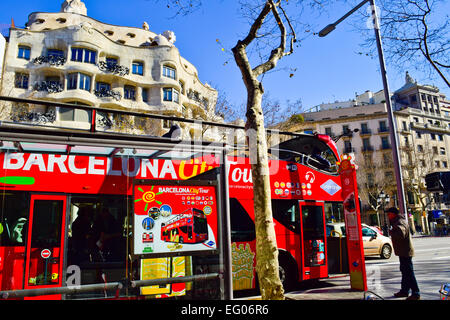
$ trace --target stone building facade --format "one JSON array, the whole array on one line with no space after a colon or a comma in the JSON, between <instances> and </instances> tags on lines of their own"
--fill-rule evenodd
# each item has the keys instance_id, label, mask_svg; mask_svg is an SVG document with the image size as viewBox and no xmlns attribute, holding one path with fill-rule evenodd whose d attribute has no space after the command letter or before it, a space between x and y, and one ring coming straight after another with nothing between
<instances>
[{"instance_id":1,"label":"stone building facade","mask_svg":"<svg viewBox=\"0 0 450 320\"><path fill-rule=\"evenodd\" d=\"M378 224L376 212L381 210L379 204L377 211L377 199L381 191L390 196L390 201L382 205L387 206L396 205L396 189L394 169L392 161L392 147L386 107L383 90L376 92L367 91L351 100L320 105L303 114L305 122L289 129L301 132L318 132L337 137L346 132L353 132L341 137L337 142L338 150L342 153L352 154L358 166L358 182L363 211L363 218L366 223ZM449 170L450 160L450 102L436 87L416 83L407 72L404 86L393 93L392 100L399 144L403 179L404 179L407 207L416 225L426 231L428 224L428 213L433 210L441 210L448 213L450 208L442 200L442 195L427 192L424 178L427 173Z\"/></svg>"},{"instance_id":2,"label":"stone building facade","mask_svg":"<svg viewBox=\"0 0 450 320\"><path fill-rule=\"evenodd\" d=\"M181 56L174 44L176 39L174 32L166 31L162 34L157 34L149 30L148 24L144 22L142 28L138 28L110 25L88 17L85 4L79 0L67 0L62 3L61 12L53 13L34 12L30 14L25 28L11 27L6 47L0 95L72 103L114 110L127 110L140 113L156 113L212 121L224 121L215 112L217 91L199 80L197 70L194 65ZM40 108L29 111L45 117L38 116L46 125L88 129L91 121L89 112L79 109L74 111L66 108ZM143 120L134 119L123 122L126 132L163 134L171 126L167 121L145 124ZM108 114L97 113L96 123L99 129L117 125L117 120ZM1 115L3 119L13 118L18 120L18 110L14 110L14 106L4 106ZM184 138L192 137L195 130L203 129L181 124ZM210 127L204 135L212 140L217 133Z\"/></svg>"}]
</instances>

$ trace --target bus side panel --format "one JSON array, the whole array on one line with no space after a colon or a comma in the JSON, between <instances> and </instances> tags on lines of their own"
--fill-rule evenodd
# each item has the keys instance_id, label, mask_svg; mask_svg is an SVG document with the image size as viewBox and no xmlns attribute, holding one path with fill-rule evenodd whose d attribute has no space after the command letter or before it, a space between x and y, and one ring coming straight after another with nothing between
<instances>
[{"instance_id":1,"label":"bus side panel","mask_svg":"<svg viewBox=\"0 0 450 320\"><path fill-rule=\"evenodd\" d=\"M23 289L24 264L25 254L25 246L13 246L11 247L0 247L0 282L1 286L0 288L2 291L11 290L18 290Z\"/></svg>"},{"instance_id":2,"label":"bus side panel","mask_svg":"<svg viewBox=\"0 0 450 320\"><path fill-rule=\"evenodd\" d=\"M250 241L232 241L232 261L233 283L233 290L242 290L256 288L256 242L254 236L247 239ZM248 214L250 218L254 221L254 213L253 200L238 200L239 202Z\"/></svg>"},{"instance_id":3,"label":"bus side panel","mask_svg":"<svg viewBox=\"0 0 450 320\"><path fill-rule=\"evenodd\" d=\"M302 269L301 260L302 262L302 245L301 238L299 235L292 232L286 229L282 224L278 222L274 219L277 244L278 250L285 250L287 254L291 256L295 261L296 266L297 264L298 279L301 279Z\"/></svg>"}]
</instances>

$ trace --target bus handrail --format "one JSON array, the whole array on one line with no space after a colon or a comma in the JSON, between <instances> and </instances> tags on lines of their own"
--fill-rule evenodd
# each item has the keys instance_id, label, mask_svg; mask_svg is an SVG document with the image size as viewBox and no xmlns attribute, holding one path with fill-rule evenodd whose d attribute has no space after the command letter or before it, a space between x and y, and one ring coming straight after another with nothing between
<instances>
[{"instance_id":1,"label":"bus handrail","mask_svg":"<svg viewBox=\"0 0 450 320\"><path fill-rule=\"evenodd\" d=\"M102 283L82 285L77 286L73 285L62 287L43 288L14 290L0 291L0 299L18 298L58 294L68 294L83 293L101 290L108 290L130 288L136 288L144 286L159 285L200 281L213 280L221 277L220 273L209 273L205 274L170 278L166 278L139 280L127 281L127 279L121 281L106 283Z\"/></svg>"}]
</instances>

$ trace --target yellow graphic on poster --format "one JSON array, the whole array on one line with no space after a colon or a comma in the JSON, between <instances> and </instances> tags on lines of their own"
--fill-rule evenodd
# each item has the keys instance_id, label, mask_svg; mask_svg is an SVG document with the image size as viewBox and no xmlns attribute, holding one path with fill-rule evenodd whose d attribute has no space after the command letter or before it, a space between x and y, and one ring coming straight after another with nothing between
<instances>
[{"instance_id":1,"label":"yellow graphic on poster","mask_svg":"<svg viewBox=\"0 0 450 320\"><path fill-rule=\"evenodd\" d=\"M141 259L141 280L168 278L170 277L170 258L154 258L150 259ZM141 287L141 295L170 294L171 290L170 284L165 285L155 285L151 286Z\"/></svg>"},{"instance_id":2,"label":"yellow graphic on poster","mask_svg":"<svg viewBox=\"0 0 450 320\"><path fill-rule=\"evenodd\" d=\"M239 290L248 289L252 288L254 275L253 268L255 253L252 252L249 243L243 244L239 244L239 248L236 243L232 243L232 262L233 284L233 290Z\"/></svg>"},{"instance_id":3,"label":"yellow graphic on poster","mask_svg":"<svg viewBox=\"0 0 450 320\"><path fill-rule=\"evenodd\" d=\"M189 275L192 275L191 266L191 257L182 257L142 259L141 262L141 280L153 279L170 278L181 277ZM182 296L186 294L186 290L190 290L192 286L192 283L175 283L173 284L148 286L141 288L141 295L156 295L157 298L162 298L176 296Z\"/></svg>"}]
</instances>

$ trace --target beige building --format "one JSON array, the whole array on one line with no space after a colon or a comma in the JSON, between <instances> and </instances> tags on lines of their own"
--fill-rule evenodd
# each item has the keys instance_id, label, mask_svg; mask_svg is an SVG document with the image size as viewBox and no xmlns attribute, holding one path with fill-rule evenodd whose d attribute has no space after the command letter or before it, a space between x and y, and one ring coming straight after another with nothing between
<instances>
[{"instance_id":1,"label":"beige building","mask_svg":"<svg viewBox=\"0 0 450 320\"><path fill-rule=\"evenodd\" d=\"M337 145L340 152L350 154L354 157L358 167L358 182L363 211L362 218L366 223L383 225L382 206L391 206L396 204L396 193L395 176L392 161L392 148L384 94L382 90L375 93L368 91L348 101L320 105L304 113L305 122L291 129L297 131L323 133L337 137L345 132L353 132L338 139ZM407 73L404 86L393 93L392 99L399 143L408 212L412 214L416 225L424 229L427 225L427 215L422 214L438 208L447 212L449 208L442 202L441 195L427 193L424 178L427 173L443 170L449 170L450 158L450 103L435 87L417 84ZM380 204L379 195L381 191L391 196L389 202Z\"/></svg>"},{"instance_id":2,"label":"beige building","mask_svg":"<svg viewBox=\"0 0 450 320\"><path fill-rule=\"evenodd\" d=\"M11 28L6 46L0 94L6 96L29 98L88 105L94 107L148 113L157 113L189 118L217 121L224 121L215 112L217 91L199 80L197 70L194 65L181 56L174 44L176 39L174 32L166 31L160 34L150 31L146 22L139 28L112 25L98 21L87 16L86 4L79 0L67 0L62 3L61 12L53 13L34 12L30 14L25 28ZM3 105L2 118L8 120L24 119L23 112L33 112L33 120L38 119L47 125L88 129L91 121L89 111L60 108L43 108L23 111L14 108L18 106ZM170 123L158 121L158 125L146 123L142 120L134 119L123 122L128 125L125 130L136 132L160 134L166 131L170 127ZM109 114L97 113L96 123L98 130L108 130L117 125L118 121ZM184 138L193 136L193 125L187 127L181 124L183 128ZM211 128L206 130L205 136L213 137L218 133Z\"/></svg>"}]
</instances>

